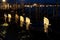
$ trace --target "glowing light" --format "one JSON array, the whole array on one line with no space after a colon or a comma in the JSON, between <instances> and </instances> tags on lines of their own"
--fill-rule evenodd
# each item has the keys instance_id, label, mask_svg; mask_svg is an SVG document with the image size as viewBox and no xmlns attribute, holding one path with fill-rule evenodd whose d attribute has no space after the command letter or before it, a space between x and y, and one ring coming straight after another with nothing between
<instances>
[{"instance_id":1,"label":"glowing light","mask_svg":"<svg viewBox=\"0 0 60 40\"><path fill-rule=\"evenodd\" d=\"M10 9L12 7L10 4Z\"/></svg>"},{"instance_id":2,"label":"glowing light","mask_svg":"<svg viewBox=\"0 0 60 40\"><path fill-rule=\"evenodd\" d=\"M20 16L20 21L24 22L24 17L22 16Z\"/></svg>"},{"instance_id":3,"label":"glowing light","mask_svg":"<svg viewBox=\"0 0 60 40\"><path fill-rule=\"evenodd\" d=\"M11 14L8 14L8 18L11 18Z\"/></svg>"},{"instance_id":4,"label":"glowing light","mask_svg":"<svg viewBox=\"0 0 60 40\"><path fill-rule=\"evenodd\" d=\"M49 20L48 18L44 17L44 32L48 32Z\"/></svg>"},{"instance_id":5,"label":"glowing light","mask_svg":"<svg viewBox=\"0 0 60 40\"><path fill-rule=\"evenodd\" d=\"M30 24L30 20L27 16L26 19L26 23Z\"/></svg>"},{"instance_id":6,"label":"glowing light","mask_svg":"<svg viewBox=\"0 0 60 40\"><path fill-rule=\"evenodd\" d=\"M2 2L6 2L6 0L2 0Z\"/></svg>"},{"instance_id":7,"label":"glowing light","mask_svg":"<svg viewBox=\"0 0 60 40\"><path fill-rule=\"evenodd\" d=\"M26 17L26 29L29 30L29 26L31 22L30 23L30 18Z\"/></svg>"},{"instance_id":8,"label":"glowing light","mask_svg":"<svg viewBox=\"0 0 60 40\"><path fill-rule=\"evenodd\" d=\"M40 7L44 7L44 5L40 5Z\"/></svg>"},{"instance_id":9,"label":"glowing light","mask_svg":"<svg viewBox=\"0 0 60 40\"><path fill-rule=\"evenodd\" d=\"M45 17L44 18L44 24L49 25L49 19Z\"/></svg>"},{"instance_id":10,"label":"glowing light","mask_svg":"<svg viewBox=\"0 0 60 40\"><path fill-rule=\"evenodd\" d=\"M32 8L34 6L31 5L30 7Z\"/></svg>"},{"instance_id":11,"label":"glowing light","mask_svg":"<svg viewBox=\"0 0 60 40\"><path fill-rule=\"evenodd\" d=\"M5 29L2 33L5 34L6 34L6 33Z\"/></svg>"},{"instance_id":12,"label":"glowing light","mask_svg":"<svg viewBox=\"0 0 60 40\"><path fill-rule=\"evenodd\" d=\"M4 24L1 25L3 26L8 26L8 23L4 23Z\"/></svg>"},{"instance_id":13,"label":"glowing light","mask_svg":"<svg viewBox=\"0 0 60 40\"><path fill-rule=\"evenodd\" d=\"M36 2L35 4L34 2L33 6L37 6Z\"/></svg>"},{"instance_id":14,"label":"glowing light","mask_svg":"<svg viewBox=\"0 0 60 40\"><path fill-rule=\"evenodd\" d=\"M16 22L17 22L19 18L18 14L15 14L15 18Z\"/></svg>"},{"instance_id":15,"label":"glowing light","mask_svg":"<svg viewBox=\"0 0 60 40\"><path fill-rule=\"evenodd\" d=\"M18 19L19 18L18 14L15 14L15 18Z\"/></svg>"},{"instance_id":16,"label":"glowing light","mask_svg":"<svg viewBox=\"0 0 60 40\"><path fill-rule=\"evenodd\" d=\"M49 7L49 5L46 5L46 7Z\"/></svg>"},{"instance_id":17,"label":"glowing light","mask_svg":"<svg viewBox=\"0 0 60 40\"><path fill-rule=\"evenodd\" d=\"M8 14L8 20L10 23L11 19L11 14Z\"/></svg>"},{"instance_id":18,"label":"glowing light","mask_svg":"<svg viewBox=\"0 0 60 40\"><path fill-rule=\"evenodd\" d=\"M5 20L6 23L7 15L8 14L4 14Z\"/></svg>"},{"instance_id":19,"label":"glowing light","mask_svg":"<svg viewBox=\"0 0 60 40\"><path fill-rule=\"evenodd\" d=\"M22 16L20 16L20 26L22 27L24 23L24 17Z\"/></svg>"},{"instance_id":20,"label":"glowing light","mask_svg":"<svg viewBox=\"0 0 60 40\"><path fill-rule=\"evenodd\" d=\"M7 18L7 14L4 14L4 17Z\"/></svg>"},{"instance_id":21,"label":"glowing light","mask_svg":"<svg viewBox=\"0 0 60 40\"><path fill-rule=\"evenodd\" d=\"M25 5L25 7L30 7L30 5Z\"/></svg>"}]
</instances>

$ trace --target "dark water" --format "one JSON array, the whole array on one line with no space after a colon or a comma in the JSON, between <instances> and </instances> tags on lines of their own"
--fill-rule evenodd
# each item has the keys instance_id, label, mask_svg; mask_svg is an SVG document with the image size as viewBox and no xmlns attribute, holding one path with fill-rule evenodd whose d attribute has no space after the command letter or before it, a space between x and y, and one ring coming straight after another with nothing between
<instances>
[{"instance_id":1,"label":"dark water","mask_svg":"<svg viewBox=\"0 0 60 40\"><path fill-rule=\"evenodd\" d=\"M12 10L0 10L0 25L4 23L4 17L3 17L4 13L8 14L8 13L11 13L12 14L13 18L12 18L12 22L9 23L9 26L6 28L7 33L5 34L5 37L0 37L3 38L4 40L55 40L55 39L60 39L59 35L60 36L60 13L58 8L58 16L55 15L56 14L56 7L51 8L50 6L49 8L45 8L44 6L43 8L36 8L35 6L34 8L24 8L24 12L21 11L23 9L13 10L13 12L11 12ZM31 19L31 22L32 24L30 25L30 30L28 31L25 28L26 25L24 24L23 28L20 27L19 25L20 25L18 20L18 23L15 23L14 15L16 12L16 10L19 16L24 14L23 13L25 13L24 17L29 17ZM51 26L49 26L49 31L48 34L43 32L43 17L44 17L44 15L47 15L47 17L49 18ZM5 27L0 28L0 29L2 29L1 31L5 29ZM54 13L54 16L53 16L53 13ZM23 37L23 36L25 36ZM8 22L7 22L8 23ZM4 29L3 28L4 28ZM23 38L22 38L23 37ZM24 38L25 37L25 38Z\"/></svg>"}]
</instances>

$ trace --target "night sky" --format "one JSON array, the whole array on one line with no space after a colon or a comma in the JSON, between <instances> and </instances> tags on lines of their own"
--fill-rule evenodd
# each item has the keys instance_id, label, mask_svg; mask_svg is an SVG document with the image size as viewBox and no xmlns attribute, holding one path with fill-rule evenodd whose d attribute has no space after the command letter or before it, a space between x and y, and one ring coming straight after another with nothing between
<instances>
[{"instance_id":1,"label":"night sky","mask_svg":"<svg viewBox=\"0 0 60 40\"><path fill-rule=\"evenodd\" d=\"M44 3L49 4L56 4L56 0L29 0L24 0L24 3L37 3L46 4ZM7 2L12 3L14 3L14 0L7 0ZM22 1L20 0L16 0L17 3L20 3ZM60 0L57 0L58 2L58 4L60 4Z\"/></svg>"}]
</instances>

